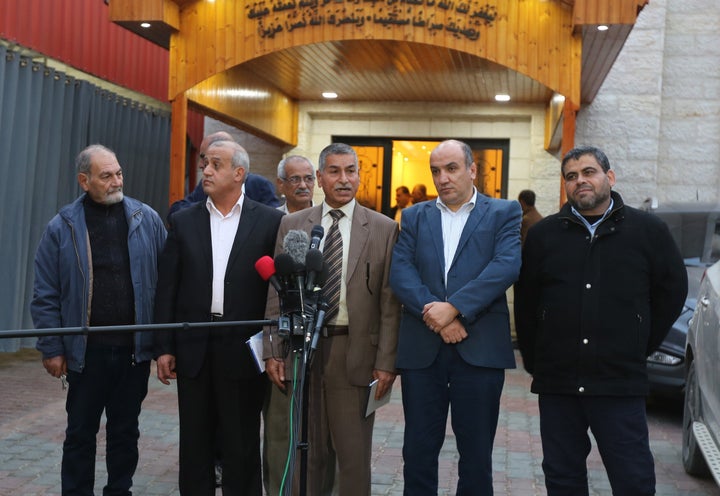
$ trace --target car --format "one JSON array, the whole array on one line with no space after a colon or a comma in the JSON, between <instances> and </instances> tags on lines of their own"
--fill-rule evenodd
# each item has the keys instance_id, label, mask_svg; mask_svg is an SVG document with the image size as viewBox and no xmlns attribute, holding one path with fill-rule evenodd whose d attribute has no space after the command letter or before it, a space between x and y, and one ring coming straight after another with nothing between
<instances>
[{"instance_id":1,"label":"car","mask_svg":"<svg viewBox=\"0 0 720 496\"><path fill-rule=\"evenodd\" d=\"M659 347L647 359L647 367L651 394L682 400L686 381L686 367L685 358L688 327L696 307L696 299L703 274L708 267L720 259L720 251L717 246L720 239L720 204L695 202L660 204L656 199L649 199L644 202L640 208L660 217L667 225L683 257L688 276L688 294L682 312Z\"/></svg>"},{"instance_id":2,"label":"car","mask_svg":"<svg viewBox=\"0 0 720 496\"><path fill-rule=\"evenodd\" d=\"M699 302L692 317L688 333L685 353L686 359L686 387L683 411L682 450L682 460L685 471L691 475L706 476L711 472L716 482L720 485L720 284L720 261L707 269L697 296Z\"/></svg>"}]
</instances>

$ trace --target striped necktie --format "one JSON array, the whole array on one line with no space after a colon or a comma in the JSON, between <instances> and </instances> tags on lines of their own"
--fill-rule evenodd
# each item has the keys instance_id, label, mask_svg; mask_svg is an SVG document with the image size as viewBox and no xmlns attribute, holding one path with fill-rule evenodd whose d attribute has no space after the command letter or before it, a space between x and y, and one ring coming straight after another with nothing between
<instances>
[{"instance_id":1,"label":"striped necktie","mask_svg":"<svg viewBox=\"0 0 720 496\"><path fill-rule=\"evenodd\" d=\"M323 294L328 306L325 317L325 322L329 323L333 321L337 315L339 307L342 273L343 242L338 224L340 219L345 214L340 210L334 209L329 212L333 219L332 224L328 232L323 251L324 261L328 269L328 277L325 285L323 289Z\"/></svg>"}]
</instances>

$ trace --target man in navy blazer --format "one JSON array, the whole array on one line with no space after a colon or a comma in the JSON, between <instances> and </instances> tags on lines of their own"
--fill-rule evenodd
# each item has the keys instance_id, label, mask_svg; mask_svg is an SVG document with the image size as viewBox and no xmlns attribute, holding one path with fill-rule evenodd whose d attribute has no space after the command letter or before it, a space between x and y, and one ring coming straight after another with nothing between
<instances>
[{"instance_id":1,"label":"man in navy blazer","mask_svg":"<svg viewBox=\"0 0 720 496\"><path fill-rule=\"evenodd\" d=\"M504 369L515 367L505 292L518 277L521 257L520 232L522 212L518 202L490 198L477 192L474 183L477 172L470 146L457 140L447 140L438 145L430 155L430 168L439 197L404 210L399 238L394 248L390 278L391 287L403 305L396 365L400 373L405 421L404 457L404 494L413 496L436 495L438 488L438 457L444 438L448 409L452 407L452 425L460 457L457 495L492 495L492 448L498 420L500 396L504 381Z\"/></svg>"}]
</instances>

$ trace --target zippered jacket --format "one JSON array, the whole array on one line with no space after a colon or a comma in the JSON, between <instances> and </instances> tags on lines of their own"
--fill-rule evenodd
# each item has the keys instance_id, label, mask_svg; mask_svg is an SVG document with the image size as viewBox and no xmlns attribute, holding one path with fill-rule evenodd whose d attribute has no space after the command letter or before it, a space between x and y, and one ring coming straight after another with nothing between
<instances>
[{"instance_id":1,"label":"zippered jacket","mask_svg":"<svg viewBox=\"0 0 720 496\"><path fill-rule=\"evenodd\" d=\"M666 225L656 216L624 205L619 194L612 192L614 207L597 228L594 237L566 203L558 213L547 217L530 228L524 247L520 278L515 287L515 308L517 337L525 368L533 375L532 391L536 393L621 396L644 395L648 393L646 359L660 344L681 312L687 293L687 273L680 253Z\"/></svg>"},{"instance_id":2,"label":"zippered jacket","mask_svg":"<svg viewBox=\"0 0 720 496\"><path fill-rule=\"evenodd\" d=\"M90 244L83 207L84 194L72 203L63 207L49 223L41 239L35 258L35 274L34 293L30 308L35 329L89 326L92 291L92 278ZM166 230L160 217L152 208L134 199L124 196L123 204L128 226L128 247L134 296L135 324L151 324L153 320L153 308L157 277L157 259L163 248L166 236ZM87 339L85 335L39 337L36 347L43 355L43 359L64 355L69 369L80 372L84 369ZM137 363L152 359L152 332L135 332L134 339L134 354Z\"/></svg>"}]
</instances>

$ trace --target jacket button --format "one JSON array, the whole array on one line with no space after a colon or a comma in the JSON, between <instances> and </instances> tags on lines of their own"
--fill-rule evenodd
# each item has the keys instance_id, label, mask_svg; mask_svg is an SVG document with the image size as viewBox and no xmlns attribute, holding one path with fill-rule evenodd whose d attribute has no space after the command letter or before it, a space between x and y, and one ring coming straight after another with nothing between
<instances>
[{"instance_id":1,"label":"jacket button","mask_svg":"<svg viewBox=\"0 0 720 496\"><path fill-rule=\"evenodd\" d=\"M578 388L578 392L580 393L584 393L585 390L584 387L583 388L582 386Z\"/></svg>"},{"instance_id":2,"label":"jacket button","mask_svg":"<svg viewBox=\"0 0 720 496\"><path fill-rule=\"evenodd\" d=\"M587 283L585 287L587 288L585 289L591 289L592 285L589 283Z\"/></svg>"},{"instance_id":3,"label":"jacket button","mask_svg":"<svg viewBox=\"0 0 720 496\"><path fill-rule=\"evenodd\" d=\"M588 344L589 342L590 341L586 338L582 340L583 344Z\"/></svg>"}]
</instances>

